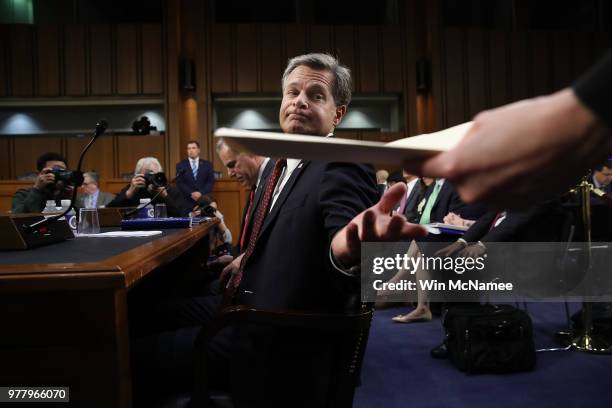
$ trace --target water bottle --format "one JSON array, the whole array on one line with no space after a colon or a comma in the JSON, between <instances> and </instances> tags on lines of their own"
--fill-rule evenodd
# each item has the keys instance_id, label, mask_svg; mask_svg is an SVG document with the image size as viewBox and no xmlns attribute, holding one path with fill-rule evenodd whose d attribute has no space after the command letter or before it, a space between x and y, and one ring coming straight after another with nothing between
<instances>
[{"instance_id":1,"label":"water bottle","mask_svg":"<svg viewBox=\"0 0 612 408\"><path fill-rule=\"evenodd\" d=\"M72 209L66 214L65 218L67 222L71 229L76 230L77 226L77 221L76 214L74 208L70 208ZM61 209L62 213L64 211L70 207L71 200L61 200Z\"/></svg>"},{"instance_id":2,"label":"water bottle","mask_svg":"<svg viewBox=\"0 0 612 408\"><path fill-rule=\"evenodd\" d=\"M144 199L140 199L140 202L139 207L143 207L139 210L138 214L138 218L154 218L154 208L151 207L153 206L147 205L151 202L151 198L142 198Z\"/></svg>"},{"instance_id":3,"label":"water bottle","mask_svg":"<svg viewBox=\"0 0 612 408\"><path fill-rule=\"evenodd\" d=\"M56 209L56 205L55 200L47 200L46 203L45 207L42 212L43 213L53 213L57 211Z\"/></svg>"}]
</instances>

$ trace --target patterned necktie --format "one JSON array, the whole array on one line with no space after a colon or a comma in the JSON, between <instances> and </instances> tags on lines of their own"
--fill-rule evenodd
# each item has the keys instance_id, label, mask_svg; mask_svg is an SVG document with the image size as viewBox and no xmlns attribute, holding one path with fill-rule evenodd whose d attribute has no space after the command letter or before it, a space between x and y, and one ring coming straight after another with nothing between
<instances>
[{"instance_id":1,"label":"patterned necktie","mask_svg":"<svg viewBox=\"0 0 612 408\"><path fill-rule=\"evenodd\" d=\"M429 224L431 221L431 212L433 208L437 198L443 184L436 181L436 183L432 192L427 201L419 222L421 224Z\"/></svg>"},{"instance_id":2,"label":"patterned necktie","mask_svg":"<svg viewBox=\"0 0 612 408\"><path fill-rule=\"evenodd\" d=\"M197 162L195 160L191 160L191 163L192 171L194 179L198 178L197 177L197 173L198 169Z\"/></svg>"},{"instance_id":3,"label":"patterned necktie","mask_svg":"<svg viewBox=\"0 0 612 408\"><path fill-rule=\"evenodd\" d=\"M253 252L257 241L259 237L264 220L270 209L275 188L279 180L281 174L287 163L286 159L278 159L270 176L267 183L259 206L256 213L247 248L242 258L238 272L231 277L229 288L235 292L235 290L240 284L245 266L247 261Z\"/></svg>"},{"instance_id":4,"label":"patterned necktie","mask_svg":"<svg viewBox=\"0 0 612 408\"><path fill-rule=\"evenodd\" d=\"M243 223L244 223L240 241L240 250L242 251L244 248L244 244L248 227L250 216L252 209L254 198L256 187L252 186L249 196L249 202L246 214Z\"/></svg>"}]
</instances>

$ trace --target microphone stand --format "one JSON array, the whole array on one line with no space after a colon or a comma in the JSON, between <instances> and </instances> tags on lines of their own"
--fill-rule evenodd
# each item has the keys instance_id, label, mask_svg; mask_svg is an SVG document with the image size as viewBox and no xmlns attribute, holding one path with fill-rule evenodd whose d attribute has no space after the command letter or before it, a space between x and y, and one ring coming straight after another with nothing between
<instances>
[{"instance_id":1,"label":"microphone stand","mask_svg":"<svg viewBox=\"0 0 612 408\"><path fill-rule=\"evenodd\" d=\"M76 201L77 189L83 182L83 178L81 169L83 160L86 153L100 135L104 133L107 128L108 124L107 120L101 119L96 125L92 138L82 151L80 155L76 172L78 179L75 183L69 207L64 212L41 220L29 225L23 225L22 227L26 232L31 233L39 231L44 227L54 222L63 217L73 209L75 201Z\"/></svg>"}]
</instances>

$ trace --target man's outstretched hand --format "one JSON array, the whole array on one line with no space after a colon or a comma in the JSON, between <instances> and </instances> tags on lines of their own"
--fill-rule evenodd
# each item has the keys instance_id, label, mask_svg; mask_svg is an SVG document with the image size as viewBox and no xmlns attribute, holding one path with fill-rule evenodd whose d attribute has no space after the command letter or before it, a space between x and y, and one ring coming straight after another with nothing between
<instances>
[{"instance_id":1,"label":"man's outstretched hand","mask_svg":"<svg viewBox=\"0 0 612 408\"><path fill-rule=\"evenodd\" d=\"M362 242L393 242L402 239L409 239L426 235L425 228L417 224L408 223L403 215L397 214L390 216L392 210L406 193L406 185L402 183L397 183L386 191L378 203L359 214L333 237L331 246L334 258L347 267L356 265L360 260Z\"/></svg>"}]
</instances>

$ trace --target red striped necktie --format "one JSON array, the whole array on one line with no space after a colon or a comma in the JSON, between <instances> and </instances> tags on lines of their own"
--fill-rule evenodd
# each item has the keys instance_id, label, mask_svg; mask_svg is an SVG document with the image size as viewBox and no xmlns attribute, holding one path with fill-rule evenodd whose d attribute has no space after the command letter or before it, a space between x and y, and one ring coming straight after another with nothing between
<instances>
[{"instance_id":1,"label":"red striped necktie","mask_svg":"<svg viewBox=\"0 0 612 408\"><path fill-rule=\"evenodd\" d=\"M286 159L278 159L266 185L261 201L261 203L256 213L247 249L244 253L238 272L230 278L229 288L235 290L240 284L246 263L254 250L258 239L266 216L269 212L271 206L273 194L281 174L287 163Z\"/></svg>"}]
</instances>

